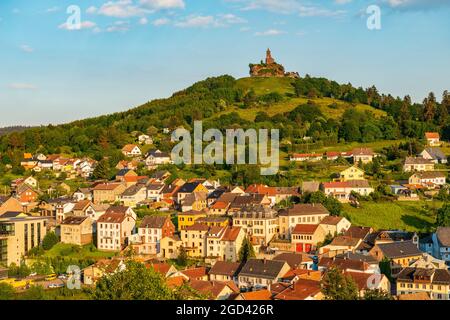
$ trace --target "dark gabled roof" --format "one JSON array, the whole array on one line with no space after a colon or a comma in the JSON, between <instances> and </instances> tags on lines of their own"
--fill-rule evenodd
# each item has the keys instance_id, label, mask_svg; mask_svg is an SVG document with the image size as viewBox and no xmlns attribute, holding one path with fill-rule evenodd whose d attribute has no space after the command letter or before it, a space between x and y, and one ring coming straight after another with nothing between
<instances>
[{"instance_id":1,"label":"dark gabled roof","mask_svg":"<svg viewBox=\"0 0 450 320\"><path fill-rule=\"evenodd\" d=\"M135 195L143 188L145 188L145 186L141 184L135 184L137 185L133 185L126 189L121 195L122 196L131 196Z\"/></svg>"},{"instance_id":2,"label":"dark gabled roof","mask_svg":"<svg viewBox=\"0 0 450 320\"><path fill-rule=\"evenodd\" d=\"M187 182L183 186L182 185L178 191L180 193L191 193L197 188L199 184L202 184L199 182Z\"/></svg>"},{"instance_id":3,"label":"dark gabled roof","mask_svg":"<svg viewBox=\"0 0 450 320\"><path fill-rule=\"evenodd\" d=\"M260 278L271 279L275 279L279 274L286 262L282 261L262 259L249 259L245 264L238 276L247 276Z\"/></svg>"},{"instance_id":4,"label":"dark gabled roof","mask_svg":"<svg viewBox=\"0 0 450 320\"><path fill-rule=\"evenodd\" d=\"M287 214L290 216L311 215L325 214L329 214L329 212L322 204L318 204L315 203L311 204L296 204L291 208L287 209Z\"/></svg>"},{"instance_id":5,"label":"dark gabled roof","mask_svg":"<svg viewBox=\"0 0 450 320\"><path fill-rule=\"evenodd\" d=\"M421 277L425 277L425 279L430 279L431 284L437 284L450 285L450 272L445 269L430 269L420 268L406 267L397 275L397 280L408 282L413 282L416 276L422 281L425 280Z\"/></svg>"},{"instance_id":6,"label":"dark gabled roof","mask_svg":"<svg viewBox=\"0 0 450 320\"><path fill-rule=\"evenodd\" d=\"M398 258L421 255L422 253L412 241L401 241L399 242L394 242L390 243L378 244L377 245L382 252L384 256L390 259L394 258Z\"/></svg>"},{"instance_id":7,"label":"dark gabled roof","mask_svg":"<svg viewBox=\"0 0 450 320\"><path fill-rule=\"evenodd\" d=\"M168 216L146 216L143 220L140 226L140 228L162 228L168 218Z\"/></svg>"},{"instance_id":8,"label":"dark gabled roof","mask_svg":"<svg viewBox=\"0 0 450 320\"><path fill-rule=\"evenodd\" d=\"M167 152L163 152L159 150L152 150L148 152L146 156L147 157L151 156L157 158L170 158L170 154Z\"/></svg>"},{"instance_id":9,"label":"dark gabled roof","mask_svg":"<svg viewBox=\"0 0 450 320\"><path fill-rule=\"evenodd\" d=\"M20 215L22 214L26 214L28 216L32 216L28 214L23 212L15 212L9 211L7 212L3 213L5 214L0 215L0 218L15 218Z\"/></svg>"},{"instance_id":10,"label":"dark gabled roof","mask_svg":"<svg viewBox=\"0 0 450 320\"><path fill-rule=\"evenodd\" d=\"M228 276L233 277L237 276L243 265L241 263L224 261L217 261L212 267L209 272L209 274L220 275L224 275Z\"/></svg>"},{"instance_id":11,"label":"dark gabled roof","mask_svg":"<svg viewBox=\"0 0 450 320\"><path fill-rule=\"evenodd\" d=\"M352 226L343 234L346 236L348 236L354 238L364 239L371 233L372 229L373 228L368 227Z\"/></svg>"},{"instance_id":12,"label":"dark gabled roof","mask_svg":"<svg viewBox=\"0 0 450 320\"><path fill-rule=\"evenodd\" d=\"M434 159L440 160L444 159L448 159L447 158L441 149L437 147L426 147L424 151L425 151Z\"/></svg>"},{"instance_id":13,"label":"dark gabled roof","mask_svg":"<svg viewBox=\"0 0 450 320\"><path fill-rule=\"evenodd\" d=\"M129 172L133 170L126 168L119 170L119 172L115 175L118 176L124 176Z\"/></svg>"},{"instance_id":14,"label":"dark gabled roof","mask_svg":"<svg viewBox=\"0 0 450 320\"><path fill-rule=\"evenodd\" d=\"M86 216L69 216L63 220L62 225L79 225L83 223L88 217Z\"/></svg>"},{"instance_id":15,"label":"dark gabled roof","mask_svg":"<svg viewBox=\"0 0 450 320\"><path fill-rule=\"evenodd\" d=\"M346 259L351 260L365 262L369 264L377 264L377 266L379 262L372 256L371 255L367 255L349 252L345 252L347 253L339 254L335 257L341 259Z\"/></svg>"}]
</instances>

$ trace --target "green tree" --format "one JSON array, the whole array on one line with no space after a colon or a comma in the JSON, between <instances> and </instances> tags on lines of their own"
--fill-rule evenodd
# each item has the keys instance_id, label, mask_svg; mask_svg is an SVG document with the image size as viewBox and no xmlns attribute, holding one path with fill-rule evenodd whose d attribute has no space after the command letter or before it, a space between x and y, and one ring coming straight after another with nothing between
<instances>
[{"instance_id":1,"label":"green tree","mask_svg":"<svg viewBox=\"0 0 450 320\"><path fill-rule=\"evenodd\" d=\"M430 92L427 98L424 99L423 104L424 109L423 110L423 120L427 122L431 122L434 118L436 113L436 100L435 96L433 92Z\"/></svg>"},{"instance_id":2,"label":"green tree","mask_svg":"<svg viewBox=\"0 0 450 320\"><path fill-rule=\"evenodd\" d=\"M366 300L392 300L392 296L387 292L381 289L371 289L369 290L365 290L364 296L363 299Z\"/></svg>"},{"instance_id":3,"label":"green tree","mask_svg":"<svg viewBox=\"0 0 450 320\"><path fill-rule=\"evenodd\" d=\"M0 300L13 300L14 298L14 288L10 285L6 283L0 283Z\"/></svg>"},{"instance_id":4,"label":"green tree","mask_svg":"<svg viewBox=\"0 0 450 320\"><path fill-rule=\"evenodd\" d=\"M354 281L350 276L346 275L339 269L335 267L331 267L327 272L324 277L322 281L322 292L327 300L358 300L358 290L357 286Z\"/></svg>"},{"instance_id":5,"label":"green tree","mask_svg":"<svg viewBox=\"0 0 450 320\"><path fill-rule=\"evenodd\" d=\"M48 232L50 233L47 233L42 242L42 246L44 250L50 250L53 246L59 242L58 236L53 232Z\"/></svg>"},{"instance_id":6,"label":"green tree","mask_svg":"<svg viewBox=\"0 0 450 320\"><path fill-rule=\"evenodd\" d=\"M99 161L93 172L92 177L95 179L109 179L110 177L110 172L111 170L110 165L108 160L104 159L100 160L102 161Z\"/></svg>"},{"instance_id":7,"label":"green tree","mask_svg":"<svg viewBox=\"0 0 450 320\"><path fill-rule=\"evenodd\" d=\"M445 203L442 208L438 209L437 213L437 217L436 222L437 226L445 227L449 227L450 225L450 203Z\"/></svg>"},{"instance_id":8,"label":"green tree","mask_svg":"<svg viewBox=\"0 0 450 320\"><path fill-rule=\"evenodd\" d=\"M254 248L249 238L247 237L245 237L243 241L240 249L238 255L239 253L239 261L244 262L246 262L248 259L253 258L256 256L255 253Z\"/></svg>"},{"instance_id":9,"label":"green tree","mask_svg":"<svg viewBox=\"0 0 450 320\"><path fill-rule=\"evenodd\" d=\"M93 299L98 300L172 300L180 298L176 293L168 287L163 276L151 268L146 268L144 264L133 261L127 261L125 270L103 277L98 281L95 287L90 294Z\"/></svg>"},{"instance_id":10,"label":"green tree","mask_svg":"<svg viewBox=\"0 0 450 320\"><path fill-rule=\"evenodd\" d=\"M26 290L24 294L20 296L20 299L23 300L47 300L48 298L42 285L33 285L27 290Z\"/></svg>"},{"instance_id":11,"label":"green tree","mask_svg":"<svg viewBox=\"0 0 450 320\"><path fill-rule=\"evenodd\" d=\"M179 250L179 253L177 257L177 264L180 266L186 266L188 261L188 257L186 249L182 246L181 246Z\"/></svg>"}]
</instances>

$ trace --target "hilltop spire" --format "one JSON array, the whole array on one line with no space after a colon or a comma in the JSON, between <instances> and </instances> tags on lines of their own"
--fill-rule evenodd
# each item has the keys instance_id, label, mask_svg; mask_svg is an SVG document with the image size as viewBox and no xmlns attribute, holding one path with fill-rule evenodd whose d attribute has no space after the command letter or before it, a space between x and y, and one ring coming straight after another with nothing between
<instances>
[{"instance_id":1,"label":"hilltop spire","mask_svg":"<svg viewBox=\"0 0 450 320\"><path fill-rule=\"evenodd\" d=\"M266 52L266 64L269 65L273 64L275 62L271 55L271 52L269 48L268 48Z\"/></svg>"}]
</instances>

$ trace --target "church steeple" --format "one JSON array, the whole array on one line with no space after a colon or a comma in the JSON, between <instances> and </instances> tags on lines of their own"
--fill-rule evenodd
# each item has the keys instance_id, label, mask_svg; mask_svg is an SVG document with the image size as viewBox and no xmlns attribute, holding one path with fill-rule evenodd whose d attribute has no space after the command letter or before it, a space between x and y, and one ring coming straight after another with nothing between
<instances>
[{"instance_id":1,"label":"church steeple","mask_svg":"<svg viewBox=\"0 0 450 320\"><path fill-rule=\"evenodd\" d=\"M266 64L269 65L274 63L275 62L271 55L271 52L269 48L268 47L266 54Z\"/></svg>"}]
</instances>

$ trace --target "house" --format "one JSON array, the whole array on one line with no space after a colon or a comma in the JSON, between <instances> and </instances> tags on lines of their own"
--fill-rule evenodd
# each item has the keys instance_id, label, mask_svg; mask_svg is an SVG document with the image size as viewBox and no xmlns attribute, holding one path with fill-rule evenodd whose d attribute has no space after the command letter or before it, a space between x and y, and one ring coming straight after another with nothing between
<instances>
[{"instance_id":1,"label":"house","mask_svg":"<svg viewBox=\"0 0 450 320\"><path fill-rule=\"evenodd\" d=\"M292 300L290 301L299 300L322 300L324 297L321 291L321 286L320 281L313 280L307 279L300 279L291 283L276 283L271 287L271 291L273 295L273 300Z\"/></svg>"},{"instance_id":2,"label":"house","mask_svg":"<svg viewBox=\"0 0 450 320\"><path fill-rule=\"evenodd\" d=\"M351 222L346 219L345 217L333 216L327 216L321 220L320 224L326 233L332 235L332 236L345 233L350 227L351 226Z\"/></svg>"},{"instance_id":3,"label":"house","mask_svg":"<svg viewBox=\"0 0 450 320\"><path fill-rule=\"evenodd\" d=\"M78 245L82 246L91 243L93 238L93 232L92 221L90 217L86 216L68 216L61 224L60 236L62 243Z\"/></svg>"},{"instance_id":4,"label":"house","mask_svg":"<svg viewBox=\"0 0 450 320\"><path fill-rule=\"evenodd\" d=\"M109 182L105 183L101 183L96 185L92 190L94 203L96 204L107 203L112 203L116 202L118 198L126 189L126 185L122 183L114 183Z\"/></svg>"},{"instance_id":5,"label":"house","mask_svg":"<svg viewBox=\"0 0 450 320\"><path fill-rule=\"evenodd\" d=\"M270 290L266 289L261 289L263 290L252 291L246 292L242 292L237 296L235 300L242 300L257 301L272 300L272 294Z\"/></svg>"},{"instance_id":6,"label":"house","mask_svg":"<svg viewBox=\"0 0 450 320\"><path fill-rule=\"evenodd\" d=\"M431 171L427 171L423 172L418 172L409 177L409 184L412 185L420 185L427 188L431 189L438 188L446 184L446 177L444 173L443 172Z\"/></svg>"},{"instance_id":7,"label":"house","mask_svg":"<svg viewBox=\"0 0 450 320\"><path fill-rule=\"evenodd\" d=\"M243 264L237 262L221 261L216 261L213 265L209 272L209 280L216 281L233 281L237 282L237 277L240 270Z\"/></svg>"},{"instance_id":8,"label":"house","mask_svg":"<svg viewBox=\"0 0 450 320\"><path fill-rule=\"evenodd\" d=\"M172 235L174 236L169 236L163 237L160 241L160 252L159 256L166 259L175 259L178 257L180 249L182 245L182 241L178 235Z\"/></svg>"},{"instance_id":9,"label":"house","mask_svg":"<svg viewBox=\"0 0 450 320\"><path fill-rule=\"evenodd\" d=\"M238 275L238 282L239 288L269 288L273 284L279 281L280 278L290 270L289 266L286 262L282 261L269 260L265 259L249 259L242 268Z\"/></svg>"},{"instance_id":10,"label":"house","mask_svg":"<svg viewBox=\"0 0 450 320\"><path fill-rule=\"evenodd\" d=\"M201 217L196 220L197 223L205 224L208 226L214 226L225 227L229 225L230 221L228 217L220 216L209 215L205 217Z\"/></svg>"},{"instance_id":11,"label":"house","mask_svg":"<svg viewBox=\"0 0 450 320\"><path fill-rule=\"evenodd\" d=\"M316 204L296 204L292 207L287 209L282 209L278 212L279 220L279 236L283 239L291 239L291 234L296 225L301 224L319 224L325 217L329 216L329 211L321 204Z\"/></svg>"},{"instance_id":12,"label":"house","mask_svg":"<svg viewBox=\"0 0 450 320\"><path fill-rule=\"evenodd\" d=\"M91 219L94 223L99 219L99 217L105 213L109 207L109 205L97 205L88 200L84 200L74 204L74 206L72 209L74 215L77 216L87 216L91 218Z\"/></svg>"},{"instance_id":13,"label":"house","mask_svg":"<svg viewBox=\"0 0 450 320\"><path fill-rule=\"evenodd\" d=\"M356 148L351 151L351 153L353 156L353 163L356 164L360 163L365 164L372 162L375 155L374 154L373 150L370 148Z\"/></svg>"},{"instance_id":14,"label":"house","mask_svg":"<svg viewBox=\"0 0 450 320\"><path fill-rule=\"evenodd\" d=\"M135 170L138 168L139 162L135 160L123 160L119 161L115 168L119 170L127 169L131 170Z\"/></svg>"},{"instance_id":15,"label":"house","mask_svg":"<svg viewBox=\"0 0 450 320\"><path fill-rule=\"evenodd\" d=\"M215 250L218 252L218 257L224 261L228 261L235 262L239 260L239 252L241 248L244 239L246 235L244 230L240 227L232 226L227 226L222 236L219 240L219 250Z\"/></svg>"},{"instance_id":16,"label":"house","mask_svg":"<svg viewBox=\"0 0 450 320\"><path fill-rule=\"evenodd\" d=\"M320 254L325 254L329 256L333 256L344 253L349 252L355 252L357 247L362 243L362 239L349 237L350 236L341 235L343 236L338 236L334 238L329 244L320 248L319 251Z\"/></svg>"},{"instance_id":17,"label":"house","mask_svg":"<svg viewBox=\"0 0 450 320\"><path fill-rule=\"evenodd\" d=\"M403 295L406 294L422 294L426 293L433 300L450 300L450 272L445 269L430 269L406 267L400 271L396 278L397 294Z\"/></svg>"},{"instance_id":18,"label":"house","mask_svg":"<svg viewBox=\"0 0 450 320\"><path fill-rule=\"evenodd\" d=\"M430 160L437 164L439 163L444 164L448 163L447 162L447 157L439 147L427 147L418 155L422 157L422 158Z\"/></svg>"},{"instance_id":19,"label":"house","mask_svg":"<svg viewBox=\"0 0 450 320\"><path fill-rule=\"evenodd\" d=\"M363 196L367 196L371 194L374 190L369 184L367 180L347 180L349 181L328 182L322 183L321 188L326 196L332 196L339 201L344 203L350 201L351 196L352 192L354 192Z\"/></svg>"},{"instance_id":20,"label":"house","mask_svg":"<svg viewBox=\"0 0 450 320\"><path fill-rule=\"evenodd\" d=\"M161 248L160 243L162 238L167 237L173 237L175 230L175 226L172 222L169 216L146 216L142 221L138 229L139 243L132 246L138 254L145 255L156 255L161 252Z\"/></svg>"},{"instance_id":21,"label":"house","mask_svg":"<svg viewBox=\"0 0 450 320\"><path fill-rule=\"evenodd\" d=\"M387 293L391 293L391 286L389 281L387 277L383 274L379 274L375 275L361 272L354 272L346 271L343 275L349 276L356 284L358 288L359 297L362 298L364 297L366 291L371 290L380 290Z\"/></svg>"},{"instance_id":22,"label":"house","mask_svg":"<svg viewBox=\"0 0 450 320\"><path fill-rule=\"evenodd\" d=\"M302 194L311 193L312 193L316 192L320 190L320 182L316 181L303 181L300 189Z\"/></svg>"},{"instance_id":23,"label":"house","mask_svg":"<svg viewBox=\"0 0 450 320\"><path fill-rule=\"evenodd\" d=\"M310 258L308 254L299 253L295 252L284 252L275 256L272 260L284 261L287 262L291 269L292 272L292 270L303 269L310 269L313 263L312 259ZM285 275L282 277L284 278L287 276Z\"/></svg>"},{"instance_id":24,"label":"house","mask_svg":"<svg viewBox=\"0 0 450 320\"><path fill-rule=\"evenodd\" d=\"M373 248L369 252L369 254L379 261L388 260L391 266L392 274L396 274L401 268L408 267L412 263L420 259L424 254L418 249L418 245L410 241L396 241L398 242L385 243L381 243L375 244Z\"/></svg>"},{"instance_id":25,"label":"house","mask_svg":"<svg viewBox=\"0 0 450 320\"><path fill-rule=\"evenodd\" d=\"M253 245L259 246L260 245L267 245L274 237L278 232L278 216L276 211L272 209L259 205L251 206L243 207L242 210L234 213L232 218L233 222L233 226L240 227L242 228L249 238Z\"/></svg>"},{"instance_id":26,"label":"house","mask_svg":"<svg viewBox=\"0 0 450 320\"><path fill-rule=\"evenodd\" d=\"M0 200L0 216L5 213L8 212L22 212L24 211L24 207L22 203L17 199L13 197L6 197L1 199Z\"/></svg>"},{"instance_id":27,"label":"house","mask_svg":"<svg viewBox=\"0 0 450 320\"><path fill-rule=\"evenodd\" d=\"M110 208L97 220L97 249L105 251L120 251L127 245L134 229L136 220L136 215L130 208L121 206L115 206Z\"/></svg>"},{"instance_id":28,"label":"house","mask_svg":"<svg viewBox=\"0 0 450 320\"><path fill-rule=\"evenodd\" d=\"M40 245L46 234L48 218L44 217L34 217L20 211L18 212L6 212L0 215L0 265L8 266L14 263L19 266L29 251L30 250Z\"/></svg>"},{"instance_id":29,"label":"house","mask_svg":"<svg viewBox=\"0 0 450 320\"><path fill-rule=\"evenodd\" d=\"M22 184L20 185L19 185L15 192L15 197L22 203L30 203L35 202L37 201L40 194L40 192L35 190L30 186L26 184Z\"/></svg>"},{"instance_id":30,"label":"house","mask_svg":"<svg viewBox=\"0 0 450 320\"><path fill-rule=\"evenodd\" d=\"M187 182L181 186L178 190L177 195L177 200L179 204L182 204L187 195L191 194L195 192L202 192L208 194L208 190L201 182L197 181L195 182Z\"/></svg>"},{"instance_id":31,"label":"house","mask_svg":"<svg viewBox=\"0 0 450 320\"><path fill-rule=\"evenodd\" d=\"M440 146L441 144L440 140L440 136L438 132L425 132L425 138L429 146Z\"/></svg>"},{"instance_id":32,"label":"house","mask_svg":"<svg viewBox=\"0 0 450 320\"><path fill-rule=\"evenodd\" d=\"M159 165L169 164L172 163L171 157L169 153L160 151L161 150L151 150L146 156L145 163L146 165L149 169L157 167Z\"/></svg>"},{"instance_id":33,"label":"house","mask_svg":"<svg viewBox=\"0 0 450 320\"><path fill-rule=\"evenodd\" d=\"M265 185L259 184L254 184L247 187L248 188L244 191L248 194L259 194L266 195L271 202L271 206L272 206L280 202L288 199L294 196L299 196L298 189L294 187L269 187Z\"/></svg>"},{"instance_id":34,"label":"house","mask_svg":"<svg viewBox=\"0 0 450 320\"><path fill-rule=\"evenodd\" d=\"M304 252L308 253L316 250L318 244L324 241L327 234L325 230L318 224L297 224L294 228L291 233L291 243L295 244L296 252Z\"/></svg>"},{"instance_id":35,"label":"house","mask_svg":"<svg viewBox=\"0 0 450 320\"><path fill-rule=\"evenodd\" d=\"M139 147L140 146L138 146L134 144L126 144L122 149L122 154L123 154L128 157L137 157L142 155L142 153Z\"/></svg>"},{"instance_id":36,"label":"house","mask_svg":"<svg viewBox=\"0 0 450 320\"><path fill-rule=\"evenodd\" d=\"M190 280L189 285L190 287L206 297L207 299L216 300L227 300L231 296L239 293L239 290L233 282L208 281L200 280Z\"/></svg>"},{"instance_id":37,"label":"house","mask_svg":"<svg viewBox=\"0 0 450 320\"><path fill-rule=\"evenodd\" d=\"M182 212L178 213L178 229L179 231L183 230L187 227L191 226L195 223L197 219L206 217L207 215L205 211L188 211L186 212Z\"/></svg>"},{"instance_id":38,"label":"house","mask_svg":"<svg viewBox=\"0 0 450 320\"><path fill-rule=\"evenodd\" d=\"M145 264L147 268L151 268L155 271L159 273L165 278L167 278L178 271L177 270L173 265L167 263L161 262L155 261L157 262L151 261L150 262Z\"/></svg>"},{"instance_id":39,"label":"house","mask_svg":"<svg viewBox=\"0 0 450 320\"><path fill-rule=\"evenodd\" d=\"M231 215L232 214L250 206L259 206L270 207L271 203L271 200L266 196L268 195L258 194L251 194L249 195L245 194L243 195L239 195L235 197L231 204L227 213Z\"/></svg>"},{"instance_id":40,"label":"house","mask_svg":"<svg viewBox=\"0 0 450 320\"><path fill-rule=\"evenodd\" d=\"M206 235L210 229L208 226L197 223L192 224L194 225L188 226L181 230L181 241L182 239L184 249L186 250L189 257L202 258L206 256Z\"/></svg>"},{"instance_id":41,"label":"house","mask_svg":"<svg viewBox=\"0 0 450 320\"><path fill-rule=\"evenodd\" d=\"M15 189L20 186L20 185L25 184L33 188L37 188L38 187L38 183L36 179L32 176L29 176L29 177L17 179L12 181L11 184L11 189Z\"/></svg>"},{"instance_id":42,"label":"house","mask_svg":"<svg viewBox=\"0 0 450 320\"><path fill-rule=\"evenodd\" d=\"M115 177L116 181L125 182L125 177L135 177L139 175L133 170L128 168L124 168L124 169L119 170Z\"/></svg>"},{"instance_id":43,"label":"house","mask_svg":"<svg viewBox=\"0 0 450 320\"><path fill-rule=\"evenodd\" d=\"M138 136L138 141L141 145L142 144L146 145L153 144L153 140L150 136L143 134L142 134Z\"/></svg>"},{"instance_id":44,"label":"house","mask_svg":"<svg viewBox=\"0 0 450 320\"><path fill-rule=\"evenodd\" d=\"M314 153L302 154L295 153L291 155L290 160L291 161L302 162L306 161L315 162L319 161L323 159L323 155L321 154Z\"/></svg>"},{"instance_id":45,"label":"house","mask_svg":"<svg viewBox=\"0 0 450 320\"><path fill-rule=\"evenodd\" d=\"M194 192L189 194L183 199L181 207L181 211L184 212L193 210L196 211L200 211L207 208L207 193L205 192Z\"/></svg>"},{"instance_id":46,"label":"house","mask_svg":"<svg viewBox=\"0 0 450 320\"><path fill-rule=\"evenodd\" d=\"M420 157L407 157L404 164L403 169L404 172L423 171L433 171L434 169L434 162L431 160Z\"/></svg>"},{"instance_id":47,"label":"house","mask_svg":"<svg viewBox=\"0 0 450 320\"><path fill-rule=\"evenodd\" d=\"M341 181L358 180L365 180L364 175L365 175L364 170L361 169L356 166L352 166L340 172L340 179Z\"/></svg>"},{"instance_id":48,"label":"house","mask_svg":"<svg viewBox=\"0 0 450 320\"><path fill-rule=\"evenodd\" d=\"M157 202L159 202L162 200L163 196L163 190L165 189L165 185L162 183L158 183L160 182L156 183L151 183L146 185L147 196L146 194L147 199Z\"/></svg>"},{"instance_id":49,"label":"house","mask_svg":"<svg viewBox=\"0 0 450 320\"><path fill-rule=\"evenodd\" d=\"M121 259L102 259L87 267L82 270L83 278L83 283L86 285L95 285L95 283L105 275L111 275L122 271L126 269L125 262Z\"/></svg>"},{"instance_id":50,"label":"house","mask_svg":"<svg viewBox=\"0 0 450 320\"><path fill-rule=\"evenodd\" d=\"M147 187L143 184L137 184L129 187L121 194L118 197L118 199L122 205L126 206L133 207L133 208L137 206L137 204L147 199Z\"/></svg>"},{"instance_id":51,"label":"house","mask_svg":"<svg viewBox=\"0 0 450 320\"><path fill-rule=\"evenodd\" d=\"M447 262L450 262L450 227L438 227L435 233L433 233L431 237L432 239L432 255L436 258L441 259Z\"/></svg>"},{"instance_id":52,"label":"house","mask_svg":"<svg viewBox=\"0 0 450 320\"><path fill-rule=\"evenodd\" d=\"M92 196L92 192L90 188L79 188L73 193L72 197L74 201L78 202L84 200L88 200L92 201L93 200Z\"/></svg>"}]
</instances>

